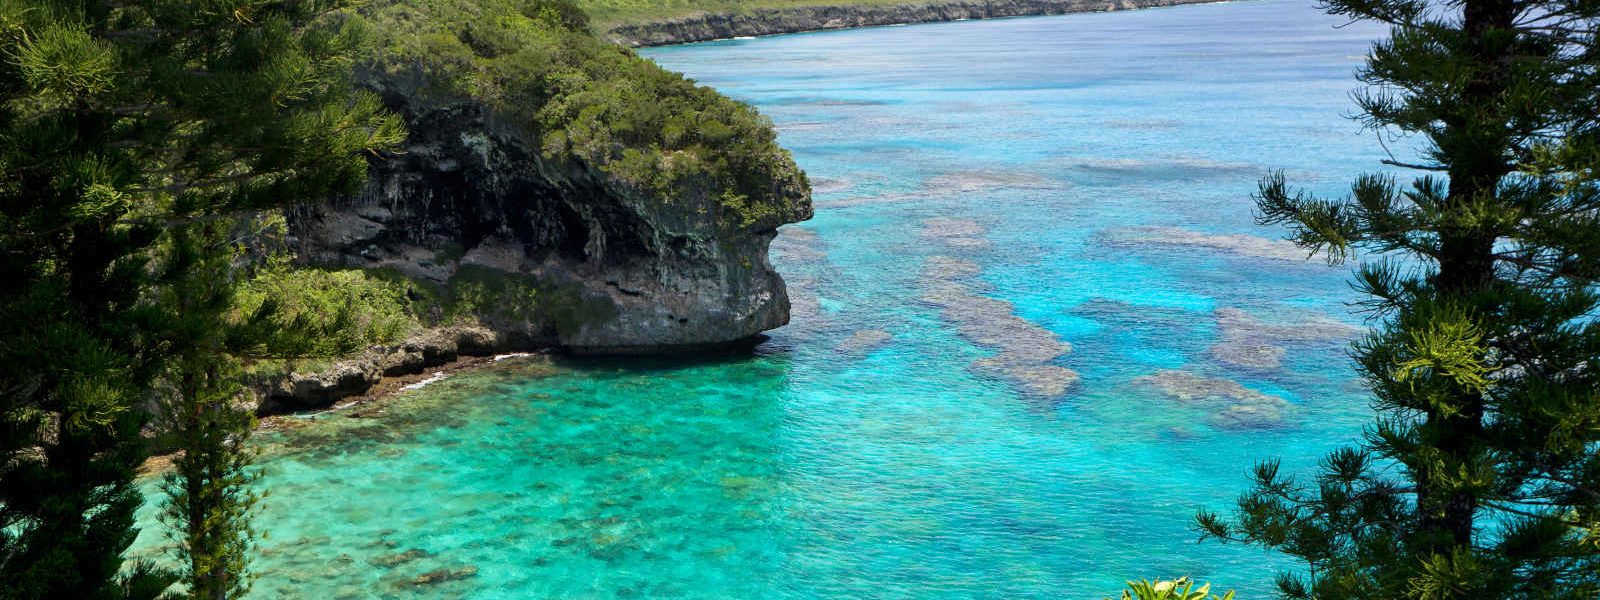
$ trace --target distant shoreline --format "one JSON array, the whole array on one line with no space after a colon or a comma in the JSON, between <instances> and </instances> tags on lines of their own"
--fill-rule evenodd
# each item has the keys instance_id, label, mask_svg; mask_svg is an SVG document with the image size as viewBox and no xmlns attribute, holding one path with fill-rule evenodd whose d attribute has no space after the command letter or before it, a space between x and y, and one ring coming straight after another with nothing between
<instances>
[{"instance_id":1,"label":"distant shoreline","mask_svg":"<svg viewBox=\"0 0 1600 600\"><path fill-rule=\"evenodd\" d=\"M909 24L1113 11L1220 2L1224 0L956 0L947 2L865 5L820 6L756 10L746 13L712 13L651 22L613 26L601 35L614 42L629 47L646 47L805 32Z\"/></svg>"}]
</instances>

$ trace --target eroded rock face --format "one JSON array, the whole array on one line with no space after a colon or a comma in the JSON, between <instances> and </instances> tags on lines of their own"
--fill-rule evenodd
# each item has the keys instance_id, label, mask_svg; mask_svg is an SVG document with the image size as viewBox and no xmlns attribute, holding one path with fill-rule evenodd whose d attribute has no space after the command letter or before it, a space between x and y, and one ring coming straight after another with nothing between
<instances>
[{"instance_id":1,"label":"eroded rock face","mask_svg":"<svg viewBox=\"0 0 1600 600\"><path fill-rule=\"evenodd\" d=\"M789 322L789 304L784 283L768 262L767 249L779 226L811 217L810 193L803 176L772 182L769 191L783 208L753 221L730 220L711 193L689 193L666 202L591 165L543 158L537 133L512 124L478 102L466 99L443 100L422 92L428 83L419 76L363 73L363 83L379 92L388 106L406 118L411 134L402 153L373 163L368 184L362 194L329 205L301 208L289 214L290 230L300 258L315 264L393 269L409 276L445 284L466 269L537 286L536 311L488 311L479 318L514 346L559 346L579 353L646 353L683 351L740 342Z\"/></svg>"}]
</instances>

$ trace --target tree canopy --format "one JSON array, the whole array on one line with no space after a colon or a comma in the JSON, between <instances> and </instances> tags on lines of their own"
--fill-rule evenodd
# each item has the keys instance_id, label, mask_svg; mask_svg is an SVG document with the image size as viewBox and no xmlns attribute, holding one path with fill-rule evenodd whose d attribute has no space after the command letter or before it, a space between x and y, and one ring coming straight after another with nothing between
<instances>
[{"instance_id":1,"label":"tree canopy","mask_svg":"<svg viewBox=\"0 0 1600 600\"><path fill-rule=\"evenodd\" d=\"M1460 0L1435 4L1418 0L1328 0L1324 7L1335 15L1390 24L1391 36L1375 44L1359 77L1368 87L1355 95L1364 123L1384 135L1406 135L1422 147L1418 158L1384 162L1417 173L1409 182L1384 173L1361 176L1344 199L1321 198L1290 188L1281 173L1263 181L1258 198L1260 222L1289 226L1296 242L1337 262L1360 257L1356 283L1377 328L1353 350L1379 416L1360 445L1334 452L1308 482L1284 475L1273 461L1257 467L1255 487L1241 498L1233 519L1202 513L1199 524L1212 536L1273 547L1304 561L1306 570L1282 575L1278 588L1288 598L1593 598L1600 594L1600 321L1600 189L1595 176L1600 163L1600 39L1600 4L1583 0Z\"/></svg>"},{"instance_id":2,"label":"tree canopy","mask_svg":"<svg viewBox=\"0 0 1600 600\"><path fill-rule=\"evenodd\" d=\"M140 436L160 398L172 396L180 365L175 353L194 351L195 331L216 331L216 318L192 309L217 300L181 284L232 260L234 244L221 230L260 209L323 199L331 193L351 191L366 178L366 155L396 143L404 129L371 95L354 93L349 70L364 33L335 0L157 0L150 2L4 0L0 2L0 275L7 283L0 296L0 458L0 595L20 597L99 598L154 596L170 581L149 568L123 570L122 553L134 539L133 514L141 499L132 482L148 443Z\"/></svg>"}]
</instances>

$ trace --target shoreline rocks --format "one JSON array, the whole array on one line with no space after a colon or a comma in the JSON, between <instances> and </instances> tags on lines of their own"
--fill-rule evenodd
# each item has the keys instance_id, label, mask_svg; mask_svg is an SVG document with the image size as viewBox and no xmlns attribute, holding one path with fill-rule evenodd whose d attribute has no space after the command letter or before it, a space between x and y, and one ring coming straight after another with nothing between
<instances>
[{"instance_id":1,"label":"shoreline rocks","mask_svg":"<svg viewBox=\"0 0 1600 600\"><path fill-rule=\"evenodd\" d=\"M801 32L892 25L1124 10L1215 2L1221 0L995 0L981 1L960 0L951 2L910 3L893 5L819 6L753 10L748 12L702 14L656 22L616 25L603 35L608 39L623 46L644 47Z\"/></svg>"},{"instance_id":2,"label":"shoreline rocks","mask_svg":"<svg viewBox=\"0 0 1600 600\"><path fill-rule=\"evenodd\" d=\"M257 378L249 388L254 397L256 415L266 416L327 408L344 399L370 394L384 382L422 374L426 369L447 365L466 357L482 357L505 352L530 351L539 349L504 342L505 338L486 328L474 326L453 326L422 331L397 344L371 347L354 356L334 359L331 364L317 368L297 369L292 367L286 372Z\"/></svg>"},{"instance_id":3,"label":"shoreline rocks","mask_svg":"<svg viewBox=\"0 0 1600 600\"><path fill-rule=\"evenodd\" d=\"M404 118L410 133L401 151L371 162L365 188L353 196L287 211L288 245L301 262L313 265L389 270L418 280L451 287L464 276L471 285L507 294L484 298L473 316L487 328L523 347L553 347L579 354L637 355L690 353L744 343L788 323L790 306L784 281L769 263L768 249L780 226L809 219L813 213L808 182L791 158L774 143L769 152L727 167L740 173L708 172L676 179L672 190L659 190L617 170L608 155L551 154L551 136L493 102L447 93L421 66L361 65L355 70L358 83L381 97L386 107ZM719 177L760 179L741 203L730 203Z\"/></svg>"}]
</instances>

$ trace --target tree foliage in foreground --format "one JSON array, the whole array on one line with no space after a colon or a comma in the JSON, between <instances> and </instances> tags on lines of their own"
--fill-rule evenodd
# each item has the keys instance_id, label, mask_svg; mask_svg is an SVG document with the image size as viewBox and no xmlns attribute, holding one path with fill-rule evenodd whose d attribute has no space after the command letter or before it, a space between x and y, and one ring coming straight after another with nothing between
<instances>
[{"instance_id":1,"label":"tree foliage in foreground","mask_svg":"<svg viewBox=\"0 0 1600 600\"><path fill-rule=\"evenodd\" d=\"M1234 592L1230 591L1219 594L1210 593L1210 584L1204 584L1197 587L1195 583L1186 577L1181 577L1175 580L1151 581L1147 580L1129 581L1128 586L1120 596L1120 600L1234 600Z\"/></svg>"},{"instance_id":2,"label":"tree foliage in foreground","mask_svg":"<svg viewBox=\"0 0 1600 600\"><path fill-rule=\"evenodd\" d=\"M1329 0L1324 7L1333 14L1390 24L1391 36L1375 44L1360 77L1370 88L1356 96L1366 124L1384 134L1405 133L1422 141L1418 162L1387 161L1421 174L1406 185L1382 174L1362 176L1345 199L1325 199L1289 189L1280 174L1264 181L1257 199L1262 223L1290 225L1298 243L1338 261L1366 252L1355 282L1378 325L1354 350L1379 418L1359 446L1333 452L1308 482L1283 475L1274 463L1262 464L1232 519L1202 513L1199 524L1212 536L1272 547L1304 561L1305 571L1279 576L1278 587L1286 598L1548 599L1600 597L1600 300L1595 289L1600 272L1600 133L1596 121L1600 98L1600 4L1589 0Z\"/></svg>"},{"instance_id":3,"label":"tree foliage in foreground","mask_svg":"<svg viewBox=\"0 0 1600 600\"><path fill-rule=\"evenodd\" d=\"M124 569L123 554L135 537L134 512L141 500L132 480L146 453L140 431L160 406L183 453L168 484L187 588L197 598L235 597L245 589L244 551L249 545L246 455L240 454L250 415L233 408L238 383L230 378L224 308L231 302L238 228L254 211L350 191L365 178L365 153L391 145L404 133L373 97L352 92L349 62L359 49L361 28L339 12L339 0L202 0L103 1L0 0L0 282L0 456L0 597L92 599L159 596L172 579L145 565Z\"/></svg>"}]
</instances>

